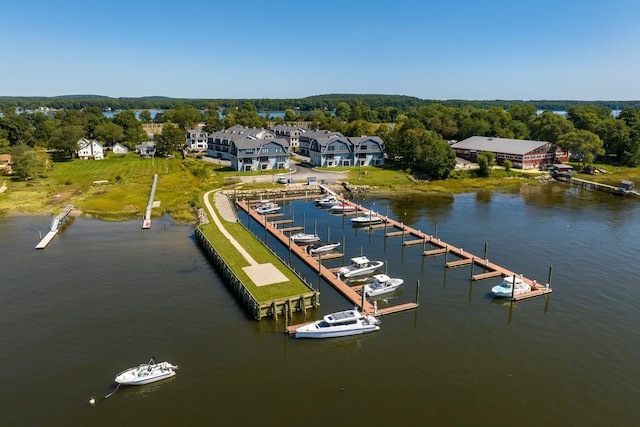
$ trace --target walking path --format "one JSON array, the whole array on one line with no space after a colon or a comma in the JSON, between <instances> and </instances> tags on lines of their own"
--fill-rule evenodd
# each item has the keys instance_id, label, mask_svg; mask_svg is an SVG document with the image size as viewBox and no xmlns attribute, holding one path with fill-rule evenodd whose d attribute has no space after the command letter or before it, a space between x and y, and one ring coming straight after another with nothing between
<instances>
[{"instance_id":1,"label":"walking path","mask_svg":"<svg viewBox=\"0 0 640 427\"><path fill-rule=\"evenodd\" d=\"M250 264L248 267L243 267L243 271L246 273L256 286L261 286L288 281L288 278L271 263L259 264L226 229L220 220L216 211L211 204L209 195L220 190L212 190L204 194L204 203L212 218L215 224L222 233L230 242L244 259ZM231 221L235 221L235 216L223 207L221 214L224 212L225 221L232 215ZM216 206L223 206L224 202L218 198L220 196L225 198L227 197L221 194L216 194ZM220 200L220 204L217 203ZM229 204L227 200L226 204Z\"/></svg>"}]
</instances>

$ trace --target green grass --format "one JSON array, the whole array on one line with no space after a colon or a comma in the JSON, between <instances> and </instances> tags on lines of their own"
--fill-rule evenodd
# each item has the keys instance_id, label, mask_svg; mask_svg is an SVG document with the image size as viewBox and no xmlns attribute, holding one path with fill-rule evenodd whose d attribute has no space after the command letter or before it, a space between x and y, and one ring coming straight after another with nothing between
<instances>
[{"instance_id":1,"label":"green grass","mask_svg":"<svg viewBox=\"0 0 640 427\"><path fill-rule=\"evenodd\" d=\"M241 281L258 302L264 302L299 295L311 290L278 258L259 240L239 223L228 222L221 220L227 230L259 264L270 263L277 267L288 279L288 281L259 287L254 285L242 268L250 265L222 233L214 223L199 226L201 230Z\"/></svg>"}]
</instances>

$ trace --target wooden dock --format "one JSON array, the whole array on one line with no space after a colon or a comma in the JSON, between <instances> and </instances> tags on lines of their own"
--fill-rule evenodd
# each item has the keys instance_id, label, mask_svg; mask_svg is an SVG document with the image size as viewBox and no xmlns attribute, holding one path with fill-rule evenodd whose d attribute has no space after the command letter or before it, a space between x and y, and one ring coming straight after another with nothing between
<instances>
[{"instance_id":1,"label":"wooden dock","mask_svg":"<svg viewBox=\"0 0 640 427\"><path fill-rule=\"evenodd\" d=\"M55 216L52 220L49 231L41 241L36 245L35 249L45 249L57 234L63 224L68 220L70 213L73 209L73 205L66 205L60 213Z\"/></svg>"},{"instance_id":2,"label":"wooden dock","mask_svg":"<svg viewBox=\"0 0 640 427\"><path fill-rule=\"evenodd\" d=\"M363 314L374 314L374 305L337 276L334 269L328 268L321 264L323 260L328 259L323 256L316 257L306 253L304 247L298 245L291 241L284 232L290 229L278 229L264 218L253 211L245 201L237 201L235 204L257 222L267 229L268 232L276 238L300 259L316 272L335 289L339 292L353 305L358 306ZM394 311L388 310L391 308L385 308L386 311L378 310L378 314L384 314L413 309L417 307L416 303L403 304L401 309L397 307Z\"/></svg>"}]
</instances>

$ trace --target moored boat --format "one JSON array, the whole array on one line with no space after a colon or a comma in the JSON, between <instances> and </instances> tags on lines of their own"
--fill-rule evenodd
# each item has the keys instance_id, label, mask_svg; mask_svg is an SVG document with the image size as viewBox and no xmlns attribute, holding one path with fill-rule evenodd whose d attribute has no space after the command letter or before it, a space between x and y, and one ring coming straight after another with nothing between
<instances>
[{"instance_id":1,"label":"moored boat","mask_svg":"<svg viewBox=\"0 0 640 427\"><path fill-rule=\"evenodd\" d=\"M531 286L523 281L517 277L509 276L504 278L502 282L498 285L494 286L491 290L495 297L500 298L509 298L513 295L516 295L532 291L531 290ZM515 287L513 287L515 278Z\"/></svg>"},{"instance_id":2,"label":"moored boat","mask_svg":"<svg viewBox=\"0 0 640 427\"><path fill-rule=\"evenodd\" d=\"M175 375L176 371L179 367L168 362L157 362L155 357L152 357L148 363L139 365L138 367L131 368L121 372L115 378L115 382L121 385L142 385L169 378Z\"/></svg>"},{"instance_id":3,"label":"moored boat","mask_svg":"<svg viewBox=\"0 0 640 427\"><path fill-rule=\"evenodd\" d=\"M329 208L340 203L336 196L332 195L329 195L322 198L316 199L315 202L319 207L328 208Z\"/></svg>"},{"instance_id":4,"label":"moored boat","mask_svg":"<svg viewBox=\"0 0 640 427\"><path fill-rule=\"evenodd\" d=\"M355 206L344 203L339 203L330 207L329 210L332 213L338 213L353 212L357 211Z\"/></svg>"},{"instance_id":5,"label":"moored boat","mask_svg":"<svg viewBox=\"0 0 640 427\"><path fill-rule=\"evenodd\" d=\"M356 257L351 259L351 264L343 267L338 270L337 276L347 278L366 275L371 274L383 266L384 263L381 261L370 261L365 255L360 257Z\"/></svg>"},{"instance_id":6,"label":"moored boat","mask_svg":"<svg viewBox=\"0 0 640 427\"><path fill-rule=\"evenodd\" d=\"M266 214L273 213L277 212L281 210L281 207L275 203L271 202L264 202L254 208L255 212L261 215Z\"/></svg>"},{"instance_id":7,"label":"moored boat","mask_svg":"<svg viewBox=\"0 0 640 427\"><path fill-rule=\"evenodd\" d=\"M290 236L290 238L294 243L299 244L314 243L319 241L320 237L316 234L310 234L304 233L300 232L302 233L296 233Z\"/></svg>"},{"instance_id":8,"label":"moored boat","mask_svg":"<svg viewBox=\"0 0 640 427\"><path fill-rule=\"evenodd\" d=\"M351 221L354 225L362 225L377 224L383 222L383 219L377 216L375 212L370 211L362 214L362 215L352 218Z\"/></svg>"},{"instance_id":9,"label":"moored boat","mask_svg":"<svg viewBox=\"0 0 640 427\"><path fill-rule=\"evenodd\" d=\"M378 274L373 276L374 280L370 283L364 286L363 291L367 297L374 297L385 294L390 293L394 291L403 284L403 279L397 278L391 278L384 274Z\"/></svg>"},{"instance_id":10,"label":"moored boat","mask_svg":"<svg viewBox=\"0 0 640 427\"><path fill-rule=\"evenodd\" d=\"M307 245L306 252L313 255L329 252L337 248L341 244L338 242L318 242L308 246Z\"/></svg>"},{"instance_id":11,"label":"moored boat","mask_svg":"<svg viewBox=\"0 0 640 427\"><path fill-rule=\"evenodd\" d=\"M363 315L355 308L354 309L334 313L326 315L321 320L299 327L295 330L295 338L328 338L339 337L363 334L379 330L380 321L372 315Z\"/></svg>"}]
</instances>

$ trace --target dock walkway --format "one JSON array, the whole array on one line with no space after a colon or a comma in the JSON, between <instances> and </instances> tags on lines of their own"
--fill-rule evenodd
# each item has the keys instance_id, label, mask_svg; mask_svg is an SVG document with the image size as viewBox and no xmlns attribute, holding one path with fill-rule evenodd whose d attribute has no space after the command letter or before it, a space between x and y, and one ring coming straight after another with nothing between
<instances>
[{"instance_id":1,"label":"dock walkway","mask_svg":"<svg viewBox=\"0 0 640 427\"><path fill-rule=\"evenodd\" d=\"M70 214L73 209L73 205L66 205L60 213L53 218L51 223L49 232L40 241L35 248L38 249L45 249L46 247L57 234L60 228L67 220Z\"/></svg>"}]
</instances>

